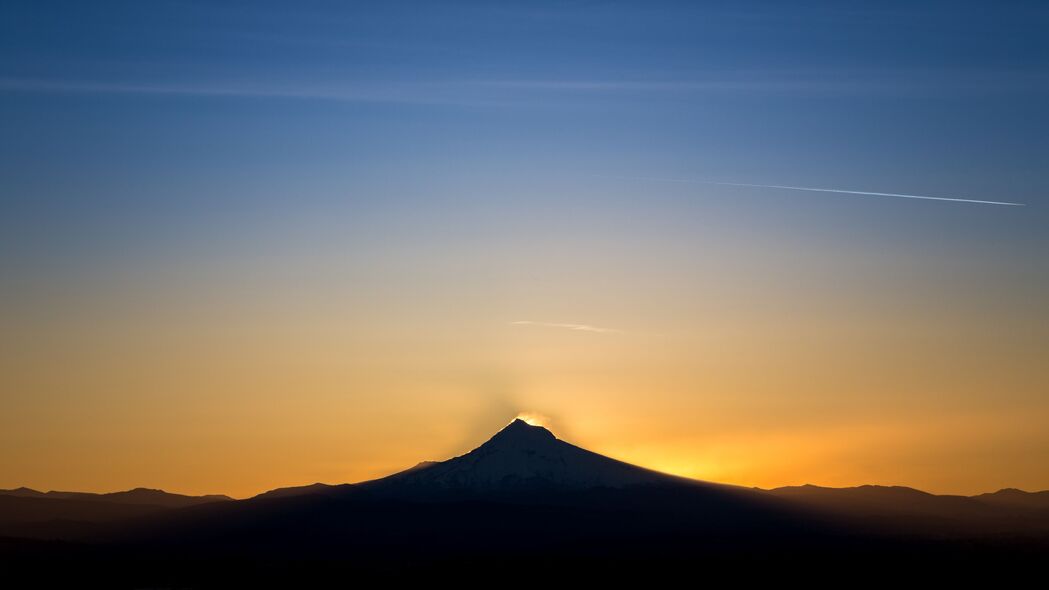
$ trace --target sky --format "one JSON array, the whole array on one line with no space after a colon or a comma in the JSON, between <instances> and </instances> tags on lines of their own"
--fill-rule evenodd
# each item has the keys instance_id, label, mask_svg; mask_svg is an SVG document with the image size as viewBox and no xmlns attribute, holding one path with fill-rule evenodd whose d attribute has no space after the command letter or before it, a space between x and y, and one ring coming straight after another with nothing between
<instances>
[{"instance_id":1,"label":"sky","mask_svg":"<svg viewBox=\"0 0 1049 590\"><path fill-rule=\"evenodd\" d=\"M1049 8L1044 3L896 2L61 2L8 0L0 10L0 486L105 492L141 486L243 497L280 486L359 481L470 450L523 411L538 417L560 437L605 455L676 474L748 486L893 484L946 493L1049 489L1049 165ZM878 196L858 192L1016 203L1024 206ZM801 191L772 187L840 189L854 193Z\"/></svg>"}]
</instances>

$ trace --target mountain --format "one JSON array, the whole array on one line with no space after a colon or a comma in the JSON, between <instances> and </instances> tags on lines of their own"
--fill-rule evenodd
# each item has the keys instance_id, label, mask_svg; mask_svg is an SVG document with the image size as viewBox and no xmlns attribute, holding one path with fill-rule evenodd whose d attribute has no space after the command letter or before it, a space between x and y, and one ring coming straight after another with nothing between
<instances>
[{"instance_id":1,"label":"mountain","mask_svg":"<svg viewBox=\"0 0 1049 590\"><path fill-rule=\"evenodd\" d=\"M771 495L784 499L811 512L815 516L830 517L839 522L848 522L871 530L888 531L932 532L939 534L1045 532L1049 532L1049 492L1030 493L1011 489L975 496L937 495L907 487L867 485L844 488L832 488L810 485L775 488L769 491Z\"/></svg>"},{"instance_id":2,"label":"mountain","mask_svg":"<svg viewBox=\"0 0 1049 590\"><path fill-rule=\"evenodd\" d=\"M773 495L829 511L859 511L873 513L931 514L952 513L960 509L978 509L980 504L969 498L961 496L939 496L908 487L867 485L844 488L833 488L810 485L775 488L770 491Z\"/></svg>"},{"instance_id":3,"label":"mountain","mask_svg":"<svg viewBox=\"0 0 1049 590\"><path fill-rule=\"evenodd\" d=\"M168 508L177 508L219 501L228 501L233 499L228 496L218 495L193 496L169 493L159 489L139 488L120 492L106 493L98 493L55 491L42 492L24 487L7 490L0 490L0 495L45 499L77 500L91 502L104 502L120 504L158 506Z\"/></svg>"},{"instance_id":4,"label":"mountain","mask_svg":"<svg viewBox=\"0 0 1049 590\"><path fill-rule=\"evenodd\" d=\"M646 469L609 458L578 447L557 438L547 429L516 419L479 447L461 456L441 462L424 462L408 470L377 480L358 484L359 488L380 494L403 496L456 496L552 491L564 491L606 488L616 489L630 486L682 484L691 481Z\"/></svg>"},{"instance_id":5,"label":"mountain","mask_svg":"<svg viewBox=\"0 0 1049 590\"><path fill-rule=\"evenodd\" d=\"M274 499L332 493L348 487L352 484L343 484L335 485L320 483L308 484L310 485L281 488L271 490L260 494L251 499Z\"/></svg>"},{"instance_id":6,"label":"mountain","mask_svg":"<svg viewBox=\"0 0 1049 590\"><path fill-rule=\"evenodd\" d=\"M516 419L478 447L463 455L443 461L424 461L406 470L381 478L360 483L335 485L320 483L272 490L258 495L255 499L271 499L313 495L365 494L369 497L427 500L474 498L478 497L580 491L592 489L618 489L634 486L702 486L732 488L669 475L619 461L581 448L559 439L547 429ZM745 493L751 493L743 488L734 488Z\"/></svg>"},{"instance_id":7,"label":"mountain","mask_svg":"<svg viewBox=\"0 0 1049 590\"><path fill-rule=\"evenodd\" d=\"M467 557L493 564L513 556L602 559L628 551L633 559L650 559L658 553L681 559L698 551L711 555L737 550L766 550L770 541L788 534L800 539L823 534L823 525L813 526L789 504L758 490L696 481L664 474L618 461L559 440L547 429L515 420L474 450L446 461L426 462L387 477L354 484L318 484L273 490L244 501L206 504L137 518L91 536L122 553L200 555L218 561L242 559L245 555L268 560L352 560L354 568L422 566Z\"/></svg>"},{"instance_id":8,"label":"mountain","mask_svg":"<svg viewBox=\"0 0 1049 590\"><path fill-rule=\"evenodd\" d=\"M103 524L116 523L165 511L218 502L227 502L233 499L222 495L190 496L170 493L154 489L141 488L120 492L102 494L79 492L56 491L42 492L24 487L8 490L0 490L0 535L5 535L51 539L80 537L98 530Z\"/></svg>"},{"instance_id":9,"label":"mountain","mask_svg":"<svg viewBox=\"0 0 1049 590\"><path fill-rule=\"evenodd\" d=\"M1049 492L1029 493L1011 489L978 496L935 495L908 487L867 485L849 488L832 488L810 485L783 487L765 491L700 481L665 474L606 457L563 441L545 428L516 419L471 452L443 461L425 461L407 470L378 479L355 484L328 485L319 483L300 487L276 489L257 496L256 500L301 497L322 497L360 501L399 500L438 502L485 500L568 504L580 498L637 504L658 494L669 494L647 509L652 512L671 506L682 515L705 514L701 527L710 528L726 514L733 514L743 528L765 520L780 522L783 517L797 524L797 514L803 514L812 522L877 532L917 531L956 535L975 530L1023 531L1049 529Z\"/></svg>"},{"instance_id":10,"label":"mountain","mask_svg":"<svg viewBox=\"0 0 1049 590\"><path fill-rule=\"evenodd\" d=\"M354 484L315 484L273 490L246 500L193 498L140 489L114 494L43 493L23 488L0 494L0 568L46 573L69 586L100 579L107 586L301 586L306 581L397 579L430 583L439 578L499 580L509 575L544 579L652 583L655 575L683 576L717 572L758 579L794 569L807 576L831 575L836 583L857 571L898 575L920 566L941 578L960 564L983 567L999 581L1004 572L1035 571L1049 548L1049 510L1045 509L1047 494L1006 490L974 497L939 496L904 487L866 486L840 489L802 486L763 490L704 482L668 475L606 457L561 440L548 430L516 419L471 452L443 461L425 461L391 476ZM158 501L189 503L167 508Z\"/></svg>"},{"instance_id":11,"label":"mountain","mask_svg":"<svg viewBox=\"0 0 1049 590\"><path fill-rule=\"evenodd\" d=\"M1036 492L1028 492L1013 488L1006 488L995 492L973 496L974 499L986 504L1002 507L1041 510L1049 510L1049 490Z\"/></svg>"},{"instance_id":12,"label":"mountain","mask_svg":"<svg viewBox=\"0 0 1049 590\"><path fill-rule=\"evenodd\" d=\"M20 487L13 489L0 489L0 495L19 497L42 498L48 498L48 493L41 492L27 487Z\"/></svg>"}]
</instances>

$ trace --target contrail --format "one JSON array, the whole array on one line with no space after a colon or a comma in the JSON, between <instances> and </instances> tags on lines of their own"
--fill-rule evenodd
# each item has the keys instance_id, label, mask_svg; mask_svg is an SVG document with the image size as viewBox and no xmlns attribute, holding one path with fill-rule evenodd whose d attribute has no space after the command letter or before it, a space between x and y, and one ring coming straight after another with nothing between
<instances>
[{"instance_id":1,"label":"contrail","mask_svg":"<svg viewBox=\"0 0 1049 590\"><path fill-rule=\"evenodd\" d=\"M758 184L685 179L630 176L604 176L610 178L691 184L700 184L760 188L829 193L887 197L954 202L990 205L1013 206L1024 207L1024 203L969 199L893 193L861 191L838 189Z\"/></svg>"},{"instance_id":2,"label":"contrail","mask_svg":"<svg viewBox=\"0 0 1049 590\"><path fill-rule=\"evenodd\" d=\"M526 326L536 326L568 329L569 330L609 334L618 333L622 333L622 331L617 329L599 327L585 324L563 323L545 322L521 320L509 322L511 325Z\"/></svg>"}]
</instances>

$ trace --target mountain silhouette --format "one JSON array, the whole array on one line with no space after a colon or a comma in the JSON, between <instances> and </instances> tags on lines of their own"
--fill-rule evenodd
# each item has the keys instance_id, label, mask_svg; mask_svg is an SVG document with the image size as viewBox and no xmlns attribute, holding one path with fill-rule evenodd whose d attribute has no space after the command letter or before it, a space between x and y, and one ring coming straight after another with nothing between
<instances>
[{"instance_id":1,"label":"mountain silhouette","mask_svg":"<svg viewBox=\"0 0 1049 590\"><path fill-rule=\"evenodd\" d=\"M788 501L811 512L813 516L827 518L869 531L882 532L904 531L939 535L992 534L1049 534L1049 492L1026 492L1014 489L1003 489L998 492L973 496L947 495L936 495L909 487L868 485L845 488L833 488L809 485L774 488L770 494Z\"/></svg>"},{"instance_id":2,"label":"mountain silhouette","mask_svg":"<svg viewBox=\"0 0 1049 590\"><path fill-rule=\"evenodd\" d=\"M508 492L580 490L598 488L622 488L636 485L682 483L688 481L612 459L560 440L544 427L531 425L520 419L515 419L486 442L468 453L442 462L424 462L408 470L381 479L363 483L360 487L380 493L477 494Z\"/></svg>"},{"instance_id":3,"label":"mountain silhouette","mask_svg":"<svg viewBox=\"0 0 1049 590\"><path fill-rule=\"evenodd\" d=\"M0 535L19 537L51 539L79 538L97 532L103 525L155 514L171 510L218 502L231 502L232 498L223 495L191 496L169 493L158 489L138 488L126 491L100 494L96 493L57 491L43 492L24 487L0 491Z\"/></svg>"},{"instance_id":4,"label":"mountain silhouette","mask_svg":"<svg viewBox=\"0 0 1049 590\"><path fill-rule=\"evenodd\" d=\"M357 576L389 578L392 571L416 581L431 579L434 572L499 575L527 563L530 570L591 580L619 580L624 574L648 582L655 571L684 571L703 564L747 569L759 562L771 571L813 562L825 571L880 568L912 561L956 563L974 552L989 566L1006 564L1018 572L1049 548L1049 492L1029 493L1008 489L975 497L939 496L904 487L866 486L841 489L801 486L764 490L705 482L669 475L609 458L561 440L545 428L516 419L472 451L443 461L427 461L389 476L354 484L317 484L276 489L245 500L231 501L222 496L188 497L142 488L114 494L45 493L22 488L0 492L0 549L11 549L0 565L67 562L80 564L76 576L93 567L107 583L119 574L129 587L156 584L155 565L179 574L175 584L193 585L202 578L220 585L244 586L243 563L279 563L278 574L251 580L251 585L294 584L351 571Z\"/></svg>"},{"instance_id":5,"label":"mountain silhouette","mask_svg":"<svg viewBox=\"0 0 1049 590\"><path fill-rule=\"evenodd\" d=\"M356 484L329 485L320 483L290 488L281 488L260 494L257 498L274 498L313 494L349 493L351 488L356 493L366 491L375 496L433 498L445 496L459 498L478 495L565 491L605 488L613 489L639 485L701 484L697 481L669 475L616 460L581 448L559 439L546 428L515 419L484 443L466 454L443 461L424 461L406 470L381 478Z\"/></svg>"},{"instance_id":6,"label":"mountain silhouette","mask_svg":"<svg viewBox=\"0 0 1049 590\"><path fill-rule=\"evenodd\" d=\"M171 493L158 489L142 488L136 488L131 490L109 493L97 493L58 491L41 492L27 487L21 487L16 489L6 490L0 490L0 495L29 498L75 500L90 502L105 502L117 504L156 506L170 508L177 508L219 501L229 501L233 499L228 496L218 495L191 496Z\"/></svg>"},{"instance_id":7,"label":"mountain silhouette","mask_svg":"<svg viewBox=\"0 0 1049 590\"><path fill-rule=\"evenodd\" d=\"M1045 510L1049 512L1049 491L1029 492L1013 488L1005 488L996 492L977 495L972 498L985 503L997 506L1025 509Z\"/></svg>"}]
</instances>

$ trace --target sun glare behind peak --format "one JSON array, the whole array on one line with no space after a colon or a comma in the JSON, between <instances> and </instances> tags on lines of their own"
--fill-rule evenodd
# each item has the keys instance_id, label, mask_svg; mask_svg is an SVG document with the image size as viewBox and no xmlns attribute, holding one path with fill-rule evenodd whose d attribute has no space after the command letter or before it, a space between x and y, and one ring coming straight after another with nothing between
<instances>
[{"instance_id":1,"label":"sun glare behind peak","mask_svg":"<svg viewBox=\"0 0 1049 590\"><path fill-rule=\"evenodd\" d=\"M546 426L549 422L548 417L534 412L521 412L513 420L521 420L532 426Z\"/></svg>"}]
</instances>

